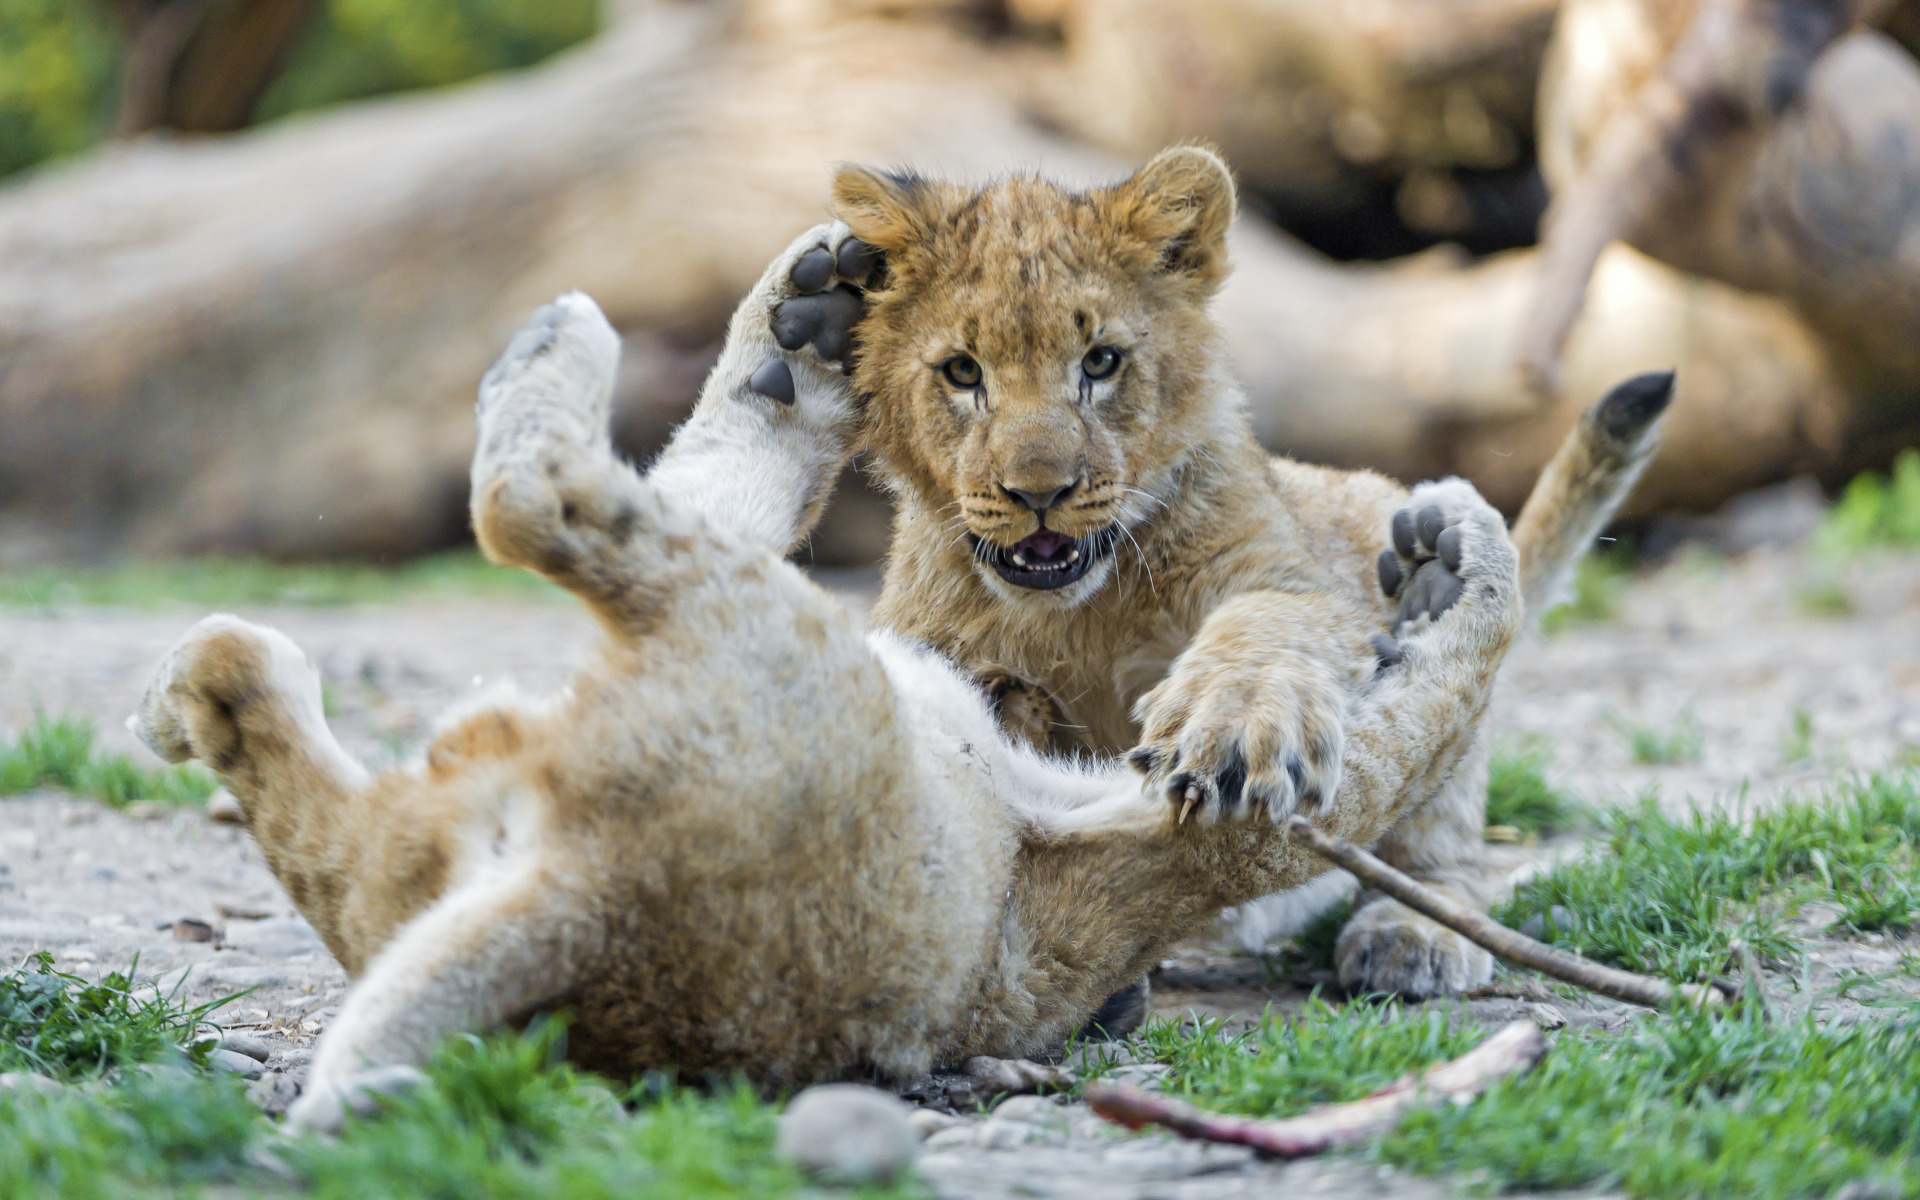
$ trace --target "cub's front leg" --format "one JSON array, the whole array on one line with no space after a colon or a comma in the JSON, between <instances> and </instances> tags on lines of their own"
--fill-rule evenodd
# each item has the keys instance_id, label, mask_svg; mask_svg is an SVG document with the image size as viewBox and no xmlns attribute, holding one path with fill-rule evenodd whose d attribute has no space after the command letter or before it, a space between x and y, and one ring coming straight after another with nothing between
<instances>
[{"instance_id":1,"label":"cub's front leg","mask_svg":"<svg viewBox=\"0 0 1920 1200\"><path fill-rule=\"evenodd\" d=\"M727 342L694 410L648 473L648 480L678 507L700 512L719 526L766 543L784 554L809 534L823 512L835 482L851 454L859 411L845 372L855 348L855 328L865 309L865 289L885 268L877 252L836 221L805 231L777 256L738 307L729 325Z\"/></svg>"},{"instance_id":2,"label":"cub's front leg","mask_svg":"<svg viewBox=\"0 0 1920 1200\"><path fill-rule=\"evenodd\" d=\"M1179 807L1182 822L1190 814L1207 824L1263 808L1275 822L1332 799L1340 785L1349 700L1376 668L1377 654L1366 638L1362 615L1327 597L1279 592L1252 592L1230 598L1213 612L1162 682L1138 701L1134 713L1142 728L1141 741L1128 760Z\"/></svg>"}]
</instances>

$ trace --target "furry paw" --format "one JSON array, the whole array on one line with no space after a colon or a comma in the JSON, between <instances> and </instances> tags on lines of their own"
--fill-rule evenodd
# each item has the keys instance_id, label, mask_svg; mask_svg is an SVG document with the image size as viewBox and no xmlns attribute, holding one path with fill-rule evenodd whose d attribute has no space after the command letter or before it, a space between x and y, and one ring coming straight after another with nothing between
<instances>
[{"instance_id":1,"label":"furry paw","mask_svg":"<svg viewBox=\"0 0 1920 1200\"><path fill-rule=\"evenodd\" d=\"M1395 513L1390 524L1390 545L1379 553L1377 567L1380 586L1389 599L1398 600L1391 630L1395 639L1428 628L1459 601L1475 576L1499 571L1503 564L1511 575L1513 554L1502 517L1464 480L1450 479L1417 486L1410 495L1408 505ZM1400 650L1391 638L1376 638L1375 647L1383 667L1399 662Z\"/></svg>"},{"instance_id":2,"label":"furry paw","mask_svg":"<svg viewBox=\"0 0 1920 1200\"><path fill-rule=\"evenodd\" d=\"M576 291L564 294L538 309L481 379L477 409L485 442L497 426L511 436L521 425L504 414L508 409L539 405L552 406L580 419L583 433L603 432L607 425L619 352L619 338L594 301L584 293Z\"/></svg>"},{"instance_id":3,"label":"furry paw","mask_svg":"<svg viewBox=\"0 0 1920 1200\"><path fill-rule=\"evenodd\" d=\"M800 362L817 371L830 365L835 374L844 375L850 368L855 346L855 328L865 310L865 289L884 269L878 250L853 236L845 224L837 222L812 228L795 240L769 267L736 316L719 371L740 376L748 391L784 405L793 405L799 395L795 369Z\"/></svg>"},{"instance_id":4,"label":"furry paw","mask_svg":"<svg viewBox=\"0 0 1920 1200\"><path fill-rule=\"evenodd\" d=\"M1353 993L1384 992L1415 998L1457 994L1488 984L1492 979L1493 956L1473 942L1390 899L1377 898L1358 909L1339 934L1335 947L1335 964L1341 985Z\"/></svg>"},{"instance_id":5,"label":"furry paw","mask_svg":"<svg viewBox=\"0 0 1920 1200\"><path fill-rule=\"evenodd\" d=\"M410 1093L426 1083L426 1076L414 1067L395 1065L358 1072L332 1083L311 1083L286 1112L288 1125L322 1134L338 1134L349 1116L367 1120L379 1115L384 1100Z\"/></svg>"},{"instance_id":6,"label":"furry paw","mask_svg":"<svg viewBox=\"0 0 1920 1200\"><path fill-rule=\"evenodd\" d=\"M1344 742L1345 697L1328 673L1305 661L1286 664L1226 661L1212 656L1182 656L1168 677L1138 702L1143 736L1127 760L1175 805L1181 823L1192 813L1204 824L1263 812L1276 824L1304 805L1316 805L1334 796L1339 783Z\"/></svg>"},{"instance_id":7,"label":"furry paw","mask_svg":"<svg viewBox=\"0 0 1920 1200\"><path fill-rule=\"evenodd\" d=\"M222 771L231 765L241 742L235 715L241 705L279 696L293 717L322 711L318 671L286 635L223 613L200 620L166 653L126 728L163 760L177 763L197 758Z\"/></svg>"},{"instance_id":8,"label":"furry paw","mask_svg":"<svg viewBox=\"0 0 1920 1200\"><path fill-rule=\"evenodd\" d=\"M1005 670L996 667L983 670L976 679L998 721L1002 731L1009 739L1039 751L1046 750L1060 718L1059 709L1052 695L1043 688L1018 678Z\"/></svg>"}]
</instances>

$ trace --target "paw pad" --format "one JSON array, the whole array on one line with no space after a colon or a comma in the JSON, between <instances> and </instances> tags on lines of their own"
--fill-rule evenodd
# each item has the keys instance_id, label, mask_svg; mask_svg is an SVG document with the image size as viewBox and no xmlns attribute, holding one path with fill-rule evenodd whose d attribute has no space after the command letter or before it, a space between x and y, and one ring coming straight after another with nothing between
<instances>
[{"instance_id":1,"label":"paw pad","mask_svg":"<svg viewBox=\"0 0 1920 1200\"><path fill-rule=\"evenodd\" d=\"M1420 618L1436 620L1457 602L1465 590L1459 574L1463 560L1463 531L1457 519L1452 522L1438 505L1428 504L1417 509L1410 507L1396 511L1390 523L1390 547L1381 551L1376 564L1379 584L1385 596L1399 601L1392 628L1395 635ZM1375 650L1384 668L1400 661L1402 653L1393 638L1375 638Z\"/></svg>"},{"instance_id":2,"label":"paw pad","mask_svg":"<svg viewBox=\"0 0 1920 1200\"><path fill-rule=\"evenodd\" d=\"M760 366L749 379L749 388L756 393L786 405L792 405L795 401L795 386L791 370L785 362L779 359L769 359Z\"/></svg>"}]
</instances>

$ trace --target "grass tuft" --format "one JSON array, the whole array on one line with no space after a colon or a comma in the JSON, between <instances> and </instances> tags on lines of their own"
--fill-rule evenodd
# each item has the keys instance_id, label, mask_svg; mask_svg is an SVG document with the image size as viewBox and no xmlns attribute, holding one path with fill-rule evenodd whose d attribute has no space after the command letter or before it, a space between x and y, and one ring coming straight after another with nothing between
<instances>
[{"instance_id":1,"label":"grass tuft","mask_svg":"<svg viewBox=\"0 0 1920 1200\"><path fill-rule=\"evenodd\" d=\"M177 1050L212 1005L187 1011L164 999L136 1000L122 975L95 984L53 972L44 954L0 982L0 1069L31 1069L68 1081L100 1080L87 1088L0 1090L0 1196L92 1197L200 1194L209 1187L224 1195L304 1195L324 1200L414 1196L543 1200L548 1197L632 1197L642 1200L754 1200L823 1195L773 1155L777 1111L741 1084L701 1093L656 1078L623 1090L561 1061L565 1025L557 1020L538 1022L524 1034L448 1039L425 1069L429 1082L413 1094L393 1098L375 1120L351 1121L337 1139L278 1137L238 1081ZM868 1200L898 1200L924 1194L911 1182L859 1191ZM266 1169L255 1149L265 1149L279 1167ZM116 1069L152 1062L160 1069Z\"/></svg>"},{"instance_id":2,"label":"grass tuft","mask_svg":"<svg viewBox=\"0 0 1920 1200\"><path fill-rule=\"evenodd\" d=\"M133 976L137 963L125 973L112 973L96 982L54 970L51 954L44 951L31 955L21 967L0 978L0 1071L28 1071L67 1083L97 1077L117 1068L164 1061L198 1064L206 1057L207 1045L188 1048L197 1025L226 1000L189 1008L177 1004L171 996L136 992Z\"/></svg>"},{"instance_id":3,"label":"grass tuft","mask_svg":"<svg viewBox=\"0 0 1920 1200\"><path fill-rule=\"evenodd\" d=\"M1830 558L1842 558L1875 547L1908 548L1920 547L1920 451L1906 449L1897 456L1888 476L1866 471L1854 478L1831 508L1812 542L1816 552Z\"/></svg>"},{"instance_id":4,"label":"grass tuft","mask_svg":"<svg viewBox=\"0 0 1920 1200\"><path fill-rule=\"evenodd\" d=\"M437 598L558 599L566 594L530 572L496 566L472 550L442 553L392 568L363 563L284 564L254 559L196 559L150 562L126 562L98 568L40 567L0 573L0 606L55 609L78 606L234 608L262 605L336 606Z\"/></svg>"},{"instance_id":5,"label":"grass tuft","mask_svg":"<svg viewBox=\"0 0 1920 1200\"><path fill-rule=\"evenodd\" d=\"M1608 622L1617 616L1620 600L1632 570L1633 556L1629 549L1617 546L1606 550L1589 553L1577 563L1573 579L1573 594L1568 601L1544 612L1539 620L1542 634L1551 636L1576 626Z\"/></svg>"},{"instance_id":6,"label":"grass tuft","mask_svg":"<svg viewBox=\"0 0 1920 1200\"><path fill-rule=\"evenodd\" d=\"M94 746L96 735L90 722L72 715L53 718L37 712L34 723L11 742L0 740L0 796L17 794L40 787L56 787L95 798L118 808L141 800L183 805L204 803L219 785L207 771L192 764L154 768L143 767L123 754L100 751Z\"/></svg>"},{"instance_id":7,"label":"grass tuft","mask_svg":"<svg viewBox=\"0 0 1920 1200\"><path fill-rule=\"evenodd\" d=\"M1551 760L1551 746L1544 738L1498 741L1493 748L1489 771L1485 822L1492 827L1507 826L1529 835L1550 836L1581 824L1581 805L1549 783L1544 773Z\"/></svg>"},{"instance_id":8,"label":"grass tuft","mask_svg":"<svg viewBox=\"0 0 1920 1200\"><path fill-rule=\"evenodd\" d=\"M1704 735L1692 710L1682 710L1669 727L1663 728L1610 715L1606 718L1607 722L1628 741L1634 761L1642 765L1675 765L1699 761L1704 747Z\"/></svg>"},{"instance_id":9,"label":"grass tuft","mask_svg":"<svg viewBox=\"0 0 1920 1200\"><path fill-rule=\"evenodd\" d=\"M1817 900L1839 910L1846 925L1856 932L1910 928L1920 917L1920 863L1914 848L1920 837L1920 794L1911 775L1877 777L1845 784L1816 799L1794 798L1752 815L1717 810L1669 818L1653 800L1603 816L1603 845L1592 855L1570 862L1520 888L1495 914L1511 926L1560 904L1576 916L1572 928L1543 930L1543 939L1567 945L1596 960L1672 979L1698 981L1725 972L1734 939L1742 939L1765 959L1782 962L1797 951L1784 929L1784 918L1806 901Z\"/></svg>"},{"instance_id":10,"label":"grass tuft","mask_svg":"<svg viewBox=\"0 0 1920 1200\"><path fill-rule=\"evenodd\" d=\"M1725 1014L1693 1009L1642 1023L1624 1036L1565 1033L1533 1074L1497 1085L1473 1105L1421 1111L1409 1116L1378 1150L1380 1158L1425 1172L1470 1171L1487 1191L1601 1186L1644 1198L1692 1197L1752 1200L1841 1194L1846 1185L1875 1180L1885 1186L1860 1195L1913 1195L1920 1190L1920 1095L1911 1084L1920 1070L1920 1027L1911 1016L1879 1025L1768 1024L1754 1005Z\"/></svg>"},{"instance_id":11,"label":"grass tuft","mask_svg":"<svg viewBox=\"0 0 1920 1200\"><path fill-rule=\"evenodd\" d=\"M1417 1110L1366 1154L1425 1174L1453 1173L1472 1191L1573 1188L1616 1189L1634 1197L1770 1200L1838 1194L1849 1182L1882 1181L1886 1189L1863 1194L1914 1195L1920 1185L1920 1018L1911 1011L1880 1024L1770 1023L1757 1004L1725 1011L1686 1009L1665 1017L1649 1014L1622 1034L1567 1030L1532 1074L1498 1083L1472 1104ZM1175 1068L1167 1088L1210 1109L1262 1117L1295 1115L1314 1104L1356 1099L1395 1079L1466 1051L1487 1033L1436 1008L1415 1012L1358 1001L1335 1008L1316 1001L1284 1020L1273 1015L1243 1035L1226 1035L1216 1022L1151 1023L1142 1035L1147 1049Z\"/></svg>"}]
</instances>

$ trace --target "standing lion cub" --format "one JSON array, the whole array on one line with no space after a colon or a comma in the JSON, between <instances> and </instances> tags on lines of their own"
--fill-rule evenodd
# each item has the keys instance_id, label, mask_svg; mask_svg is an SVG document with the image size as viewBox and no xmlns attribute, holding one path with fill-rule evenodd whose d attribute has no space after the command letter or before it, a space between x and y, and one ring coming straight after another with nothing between
<instances>
[{"instance_id":1,"label":"standing lion cub","mask_svg":"<svg viewBox=\"0 0 1920 1200\"><path fill-rule=\"evenodd\" d=\"M442 1036L561 1006L576 1013L569 1053L607 1072L741 1073L778 1086L852 1075L900 1080L973 1054L1024 1055L1058 1043L1111 994L1225 907L1307 882L1323 865L1289 843L1274 819L1300 798L1268 787L1182 822L1182 799L1120 764L1048 759L1003 736L974 678L931 649L888 633L871 633L782 557L814 518L861 419L839 366L855 307L808 299L875 271L864 247L837 225L803 234L743 303L696 413L645 476L614 456L606 425L618 340L590 299L574 293L541 310L482 381L471 520L489 558L536 571L578 595L602 625L604 641L567 689L542 699L497 695L450 716L420 762L371 775L332 738L313 666L285 636L227 615L205 618L168 654L130 726L165 759L205 761L233 791L271 867L354 981L320 1045L293 1119L328 1127L365 1092L406 1077ZM1357 620L1294 622L1256 645L1340 687L1338 791L1305 808L1327 833L1372 843L1462 767L1497 667L1521 623L1520 562L1498 514L1457 483L1416 493L1422 512L1372 530L1397 572L1450 583L1404 599L1402 636L1385 662Z\"/></svg>"},{"instance_id":2,"label":"standing lion cub","mask_svg":"<svg viewBox=\"0 0 1920 1200\"><path fill-rule=\"evenodd\" d=\"M1016 678L1041 689L1052 706L1056 747L1129 757L1157 792L1193 804L1203 821L1256 809L1312 813L1370 803L1348 775L1346 741L1373 677L1346 655L1355 642L1378 636L1383 650L1464 592L1453 567L1456 525L1485 505L1458 479L1406 489L1374 473L1330 470L1269 456L1256 442L1207 303L1225 276L1235 185L1218 156L1189 145L1165 151L1120 185L1081 193L1029 176L973 187L848 167L833 182L833 212L885 260L863 293L828 287L820 303L861 304L853 384L866 409L859 440L897 496L897 516L875 623L930 646L984 679ZM1538 485L1515 529L1527 607L1538 610L1614 512L1644 463L1673 379L1664 373L1626 383L1577 429ZM1397 747L1416 783L1383 827L1376 853L1415 877L1478 903L1487 746L1479 725L1485 693L1470 687L1432 741ZM1492 959L1477 946L1383 896L1363 895L1335 950L1340 980L1351 988L1425 995L1466 990L1489 981ZM1241 935L1252 945L1304 915L1320 890L1240 910ZM1392 552L1381 552L1381 532L1397 509Z\"/></svg>"}]
</instances>

